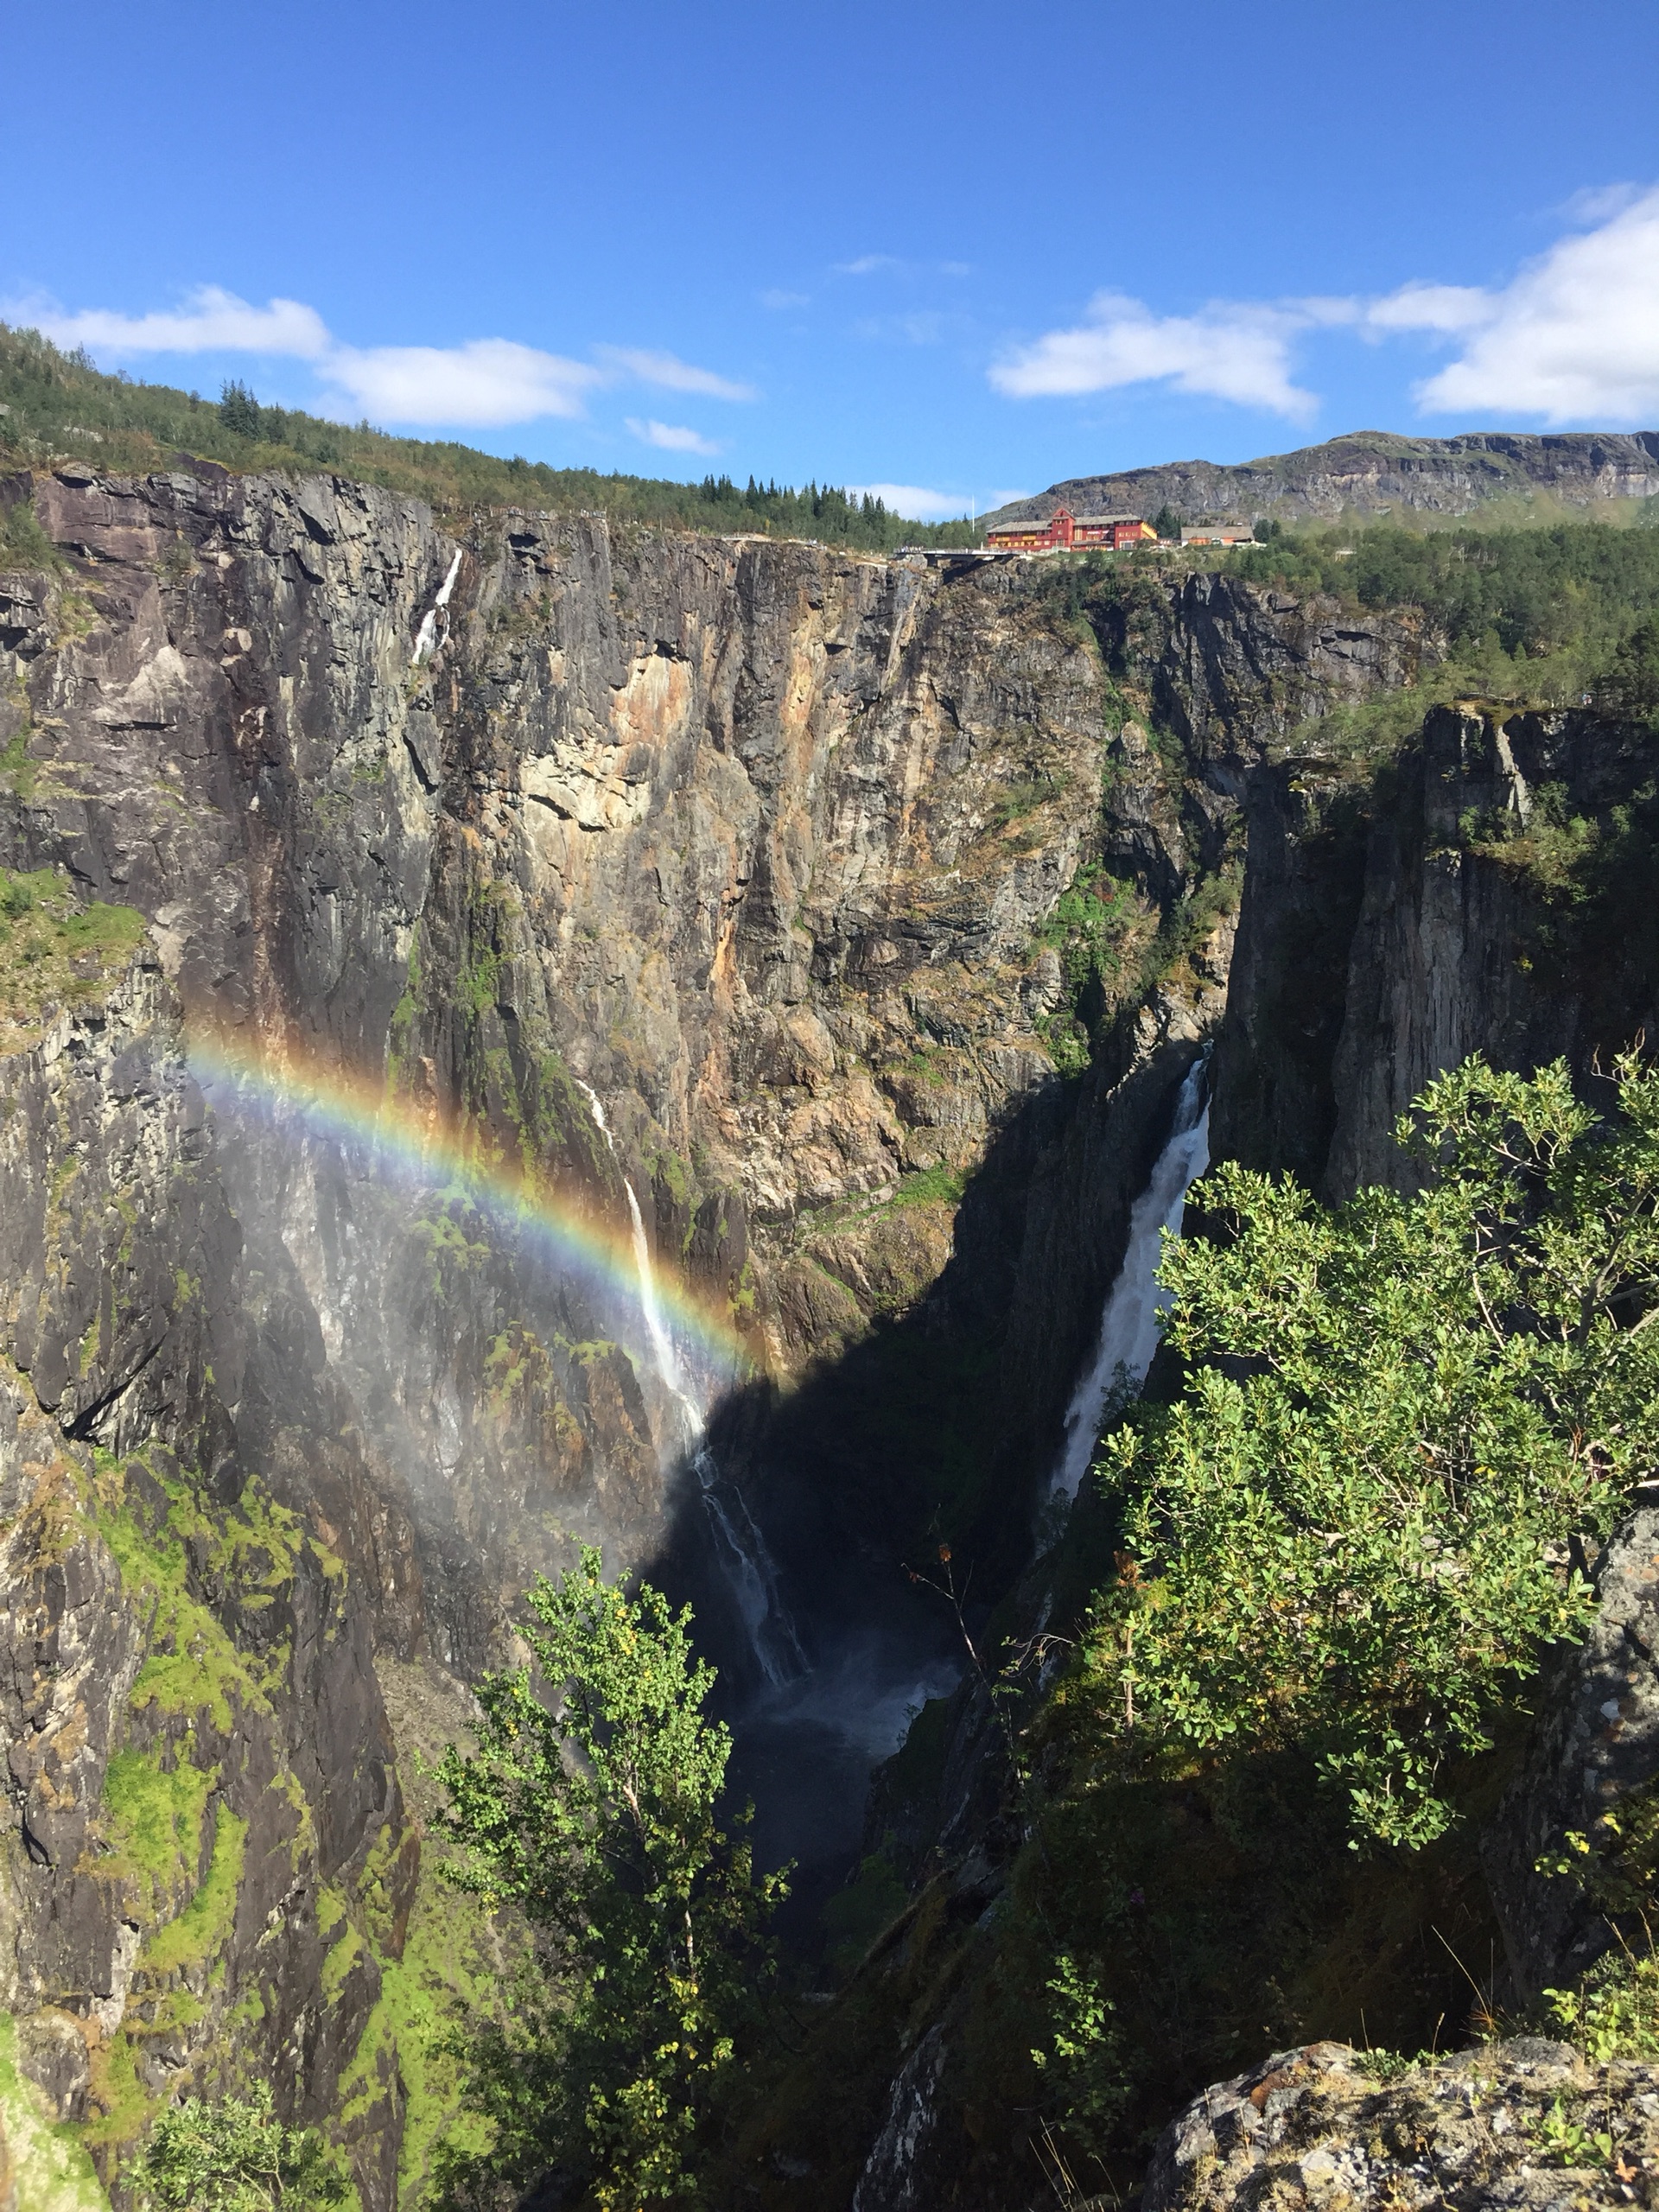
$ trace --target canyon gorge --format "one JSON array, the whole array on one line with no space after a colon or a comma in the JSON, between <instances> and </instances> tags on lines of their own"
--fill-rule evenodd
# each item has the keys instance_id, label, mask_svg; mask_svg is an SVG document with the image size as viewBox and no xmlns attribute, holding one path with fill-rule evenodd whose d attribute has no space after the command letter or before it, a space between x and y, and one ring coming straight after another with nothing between
<instances>
[{"instance_id":1,"label":"canyon gorge","mask_svg":"<svg viewBox=\"0 0 1659 2212\"><path fill-rule=\"evenodd\" d=\"M1200 572L1147 571L1084 603L1054 570L658 531L587 513L446 512L344 479L248 476L186 461L141 478L75 462L0 480L0 506L31 506L50 557L0 572L0 845L14 944L0 1002L0 1706L11 1811L0 1894L10 2160L61 2125L106 2187L177 2087L263 2079L343 2149L363 2212L417 2204L452 2111L453 2068L430 2044L447 1994L506 1974L501 1933L435 1885L428 1761L469 1726L468 1685L512 1656L522 1592L587 1543L694 1605L766 1853L796 1858L798 1940L889 1828L967 1946L1014 1850L956 1620L912 1573L944 1547L974 1574L968 1622L1045 1623L1061 1588L1053 1490L1078 1491L1095 1415L1071 1412L1155 1166L1207 1103L1209 1155L1294 1175L1324 1198L1411 1178L1392 1128L1429 1078L1477 1051L1512 1069L1563 1058L1592 1089L1613 1052L1657 1033L1649 734L1584 702L1522 711L1476 697L1438 703L1382 759L1325 739L1351 709L1417 684L1448 652L1427 620ZM869 2049L868 2092L833 2148L761 2131L754 2202L897 2209L1008 2202L950 2088L962 1982L907 1985ZM1626 855L1593 898L1562 900L1523 835L1544 794ZM1519 1846L1492 1887L1501 1930L1540 1988L1583 1931L1541 1931ZM925 1729L938 1747L925 1787L870 1776ZM61 2203L99 2202L66 2148Z\"/></svg>"}]
</instances>

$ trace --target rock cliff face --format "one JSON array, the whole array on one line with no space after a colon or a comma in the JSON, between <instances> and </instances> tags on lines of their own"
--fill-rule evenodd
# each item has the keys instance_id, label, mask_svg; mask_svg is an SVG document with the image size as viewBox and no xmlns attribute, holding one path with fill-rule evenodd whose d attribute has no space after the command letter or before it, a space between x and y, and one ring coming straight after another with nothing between
<instances>
[{"instance_id":1,"label":"rock cliff face","mask_svg":"<svg viewBox=\"0 0 1659 2212\"><path fill-rule=\"evenodd\" d=\"M1516 1987L1534 2002L1546 1987L1565 1987L1619 1940L1634 1946L1642 1941L1639 1915L1618 1882L1623 1831L1638 1827L1659 1772L1659 1511L1644 1503L1615 1531L1597 1566L1599 1612L1585 1643L1561 1656L1542 1704L1543 1719L1526 1767L1515 1781L1486 1840L1487 1873L1498 1909ZM1547 1870L1580 1864L1592 1877L1587 1882Z\"/></svg>"},{"instance_id":2,"label":"rock cliff face","mask_svg":"<svg viewBox=\"0 0 1659 2212\"><path fill-rule=\"evenodd\" d=\"M1095 637L1007 575L959 580L812 548L613 535L598 520L493 516L447 537L422 510L364 487L176 474L136 482L69 467L5 494L32 497L63 565L3 580L5 860L140 913L154 949L95 1002L43 1013L7 1064L8 1737L14 1802L5 2002L20 2018L23 2065L112 2166L170 2086L267 2072L351 2144L365 2204L391 2202L402 2113L392 2032L416 1857L374 1666L475 1669L499 1649L518 1591L586 1535L625 1565L668 1544L721 1633L706 1520L677 1478L673 1415L626 1270L581 1274L510 1234L436 1166L392 1175L372 1118L346 1110L359 1077L480 1161L533 1170L563 1222L626 1250L629 1180L656 1253L747 1347L757 1377L724 1406L721 1465L772 1533L809 1644L874 1561L883 1579L938 1502L937 1464L891 1491L883 1419L907 1367L988 1420L952 1507L1011 1556L1173 1082L1221 1007L1226 920L1149 996L1132 996L1088 1079L1060 1083L1048 1047L1066 984L1052 917L1085 861L1120 870L1145 941L1231 849L1245 772L1284 725L1407 671L1414 640L1194 584L1140 636ZM1145 734L1156 712L1178 718L1175 755ZM725 1642L741 1676L746 1624L729 1608Z\"/></svg>"},{"instance_id":3,"label":"rock cliff face","mask_svg":"<svg viewBox=\"0 0 1659 2212\"><path fill-rule=\"evenodd\" d=\"M1656 957L1649 885L1656 858L1651 736L1580 713L1531 716L1472 700L1431 713L1421 734L1381 766L1324 757L1316 728L1242 753L1246 865L1224 1008L1212 1049L1211 1154L1294 1175L1331 1199L1371 1182L1408 1183L1412 1165L1391 1141L1395 1119L1432 1076L1478 1051L1498 1066L1528 1069L1560 1055L1591 1094L1614 1053L1654 1033ZM926 1927L871 1955L864 1996L892 2037L890 2070L868 2109L868 2180L918 2205L997 2202L1008 2185L983 2108L983 2029L974 2007L999 1972L985 1916L1019 1846L998 1779L1003 1758L982 1698L964 1688L933 1733L934 1783L919 1821L908 1769L876 1801L868 1836L933 1874ZM1619 1910L1620 1847L1605 1814L1645 1834L1654 1784L1651 1584L1659 1539L1645 1505L1616 1535L1599 1568L1603 1611L1589 1643L1539 1686L1539 1735L1468 1874L1465 1895L1492 1944L1488 1976L1516 2009L1569 1982L1610 1943ZM1351 2110L1333 2118L1326 2144L1342 2172L1319 2181L1353 2196L1440 2185L1433 2158L1412 2178L1365 2163L1374 2129ZM1259 2161L1206 2177L1201 2162L1169 2202L1252 2201L1270 2184ZM1160 728L1197 730L1173 680L1200 632L1189 613L1180 656L1152 655ZM1573 1858L1573 1833L1588 1837L1597 1874L1587 1893L1537 1861ZM1026 1624L1046 1623L1065 1592L1035 1574L1022 1592ZM1519 2185L1500 2164L1471 2171L1470 2197ZM1589 2090L1577 2074L1551 2082L1570 2114ZM1271 700L1271 688L1239 671L1236 696ZM1211 2094L1223 2101L1260 2085L1255 2077ZM1213 679L1198 695L1205 709L1225 692ZM1553 2177L1560 2158L1530 2162ZM1467 1999L1453 1986L1447 2016Z\"/></svg>"},{"instance_id":4,"label":"rock cliff face","mask_svg":"<svg viewBox=\"0 0 1659 2212\"><path fill-rule=\"evenodd\" d=\"M1454 715L1385 791L1277 753L1329 707L1408 680L1434 645L1412 628L1195 577L1084 621L1031 570L957 575L813 547L614 532L595 518L433 516L371 487L231 478L205 467L135 481L74 467L0 492L33 499L61 565L0 579L0 858L142 917L146 949L4 1033L0 1072L0 1444L7 1633L1 1686L11 1793L0 1985L25 2070L112 2168L166 2094L263 2074L347 2145L368 2212L387 2207L433 2120L397 2037L429 1960L419 1835L397 1773L411 1731L464 1720L461 1681L506 1649L518 1593L584 1537L684 1585L733 1683L757 1667L753 1598L722 1576L718 1530L745 1516L807 1662L899 1623L905 1552L944 1528L982 1563L988 1600L1024 1564L1034 1503L1179 1079L1210 1036L1234 1147L1338 1179L1373 1173L1388 1113L1453 1043L1605 1042L1636 1001L1578 988L1568 938L1535 944L1538 907L1496 818L1548 785L1607 810L1635 770L1618 738L1571 719L1513 730ZM671 1370L641 1316L631 1205L683 1325ZM712 1493L687 1474L675 1378L712 1410ZM1482 964L1502 931L1548 959L1494 995ZM1082 959L1101 870L1118 882L1108 957Z\"/></svg>"},{"instance_id":5,"label":"rock cliff face","mask_svg":"<svg viewBox=\"0 0 1659 2212\"><path fill-rule=\"evenodd\" d=\"M15 1829L0 1896L6 2012L16 2014L17 2064L110 2169L184 2070L207 2058L230 2077L298 2078L313 2109L340 2112L365 2201L388 2202L396 2164L397 2078L367 2028L408 1913L416 1864L372 1669L371 1590L309 1526L274 1502L271 1480L238 1452L234 1410L258 1394L264 1354L246 1323L242 1244L215 1165L200 1093L183 1066L173 995L150 958L3 1064L6 1118L0 1136L0 1245L8 1257L0 1382L0 1597L7 1627L0 1700ZM340 1453L320 1418L308 1442Z\"/></svg>"},{"instance_id":6,"label":"rock cliff face","mask_svg":"<svg viewBox=\"0 0 1659 2212\"><path fill-rule=\"evenodd\" d=\"M1653 855L1649 737L1580 714L1510 715L1471 702L1433 710L1421 734L1379 779L1363 783L1312 751L1252 780L1247 875L1227 1022L1217 1050L1217 1150L1255 1165L1290 1169L1332 1197L1411 1173L1389 1138L1395 1119L1433 1075L1478 1051L1503 1067L1530 1067L1564 1055L1582 1077L1655 1028L1656 975L1651 917L1639 884Z\"/></svg>"},{"instance_id":7,"label":"rock cliff face","mask_svg":"<svg viewBox=\"0 0 1659 2212\"><path fill-rule=\"evenodd\" d=\"M988 524L1047 513L1062 502L1073 511L1131 512L1150 517L1166 506L1188 519L1275 517L1287 523L1327 522L1411 510L1456 518L1497 502L1518 504L1542 498L1570 511L1659 496L1659 432L1576 433L1550 435L1478 432L1442 440L1360 431L1310 448L1233 466L1193 461L1066 480L986 517Z\"/></svg>"}]
</instances>

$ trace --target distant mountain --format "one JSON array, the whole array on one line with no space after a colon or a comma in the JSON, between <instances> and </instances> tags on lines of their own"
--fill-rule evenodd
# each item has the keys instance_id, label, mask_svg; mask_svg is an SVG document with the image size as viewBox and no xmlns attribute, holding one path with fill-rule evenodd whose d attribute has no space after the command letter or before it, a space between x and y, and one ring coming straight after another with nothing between
<instances>
[{"instance_id":1,"label":"distant mountain","mask_svg":"<svg viewBox=\"0 0 1659 2212\"><path fill-rule=\"evenodd\" d=\"M1235 517L1305 524L1408 510L1451 518L1503 501L1518 510L1527 502L1549 511L1591 508L1659 496L1659 432L1538 434L1478 433L1437 440L1363 430L1297 451L1230 466L1195 460L1065 480L1039 496L1011 503L982 518L986 524L1047 515L1061 503L1074 512L1130 512L1151 518L1166 507L1188 521Z\"/></svg>"}]
</instances>

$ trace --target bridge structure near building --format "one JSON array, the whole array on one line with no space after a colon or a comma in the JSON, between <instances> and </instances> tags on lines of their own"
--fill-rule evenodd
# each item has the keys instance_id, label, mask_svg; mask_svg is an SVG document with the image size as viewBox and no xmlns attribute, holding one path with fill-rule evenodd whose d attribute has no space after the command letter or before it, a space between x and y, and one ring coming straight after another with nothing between
<instances>
[{"instance_id":1,"label":"bridge structure near building","mask_svg":"<svg viewBox=\"0 0 1659 2212\"><path fill-rule=\"evenodd\" d=\"M955 547L925 547L915 545L901 545L893 557L922 559L930 566L949 566L999 562L1022 557L1020 549L984 546Z\"/></svg>"}]
</instances>

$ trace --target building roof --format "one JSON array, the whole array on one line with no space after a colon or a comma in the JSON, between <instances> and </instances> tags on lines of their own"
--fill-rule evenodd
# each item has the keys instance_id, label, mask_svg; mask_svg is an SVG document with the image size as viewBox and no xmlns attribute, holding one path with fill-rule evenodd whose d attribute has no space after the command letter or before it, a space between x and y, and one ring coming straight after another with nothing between
<instances>
[{"instance_id":1,"label":"building roof","mask_svg":"<svg viewBox=\"0 0 1659 2212\"><path fill-rule=\"evenodd\" d=\"M1077 526L1100 526L1109 524L1141 524L1145 518L1138 514L1128 513L1110 513L1107 514L1078 514L1072 518Z\"/></svg>"}]
</instances>

